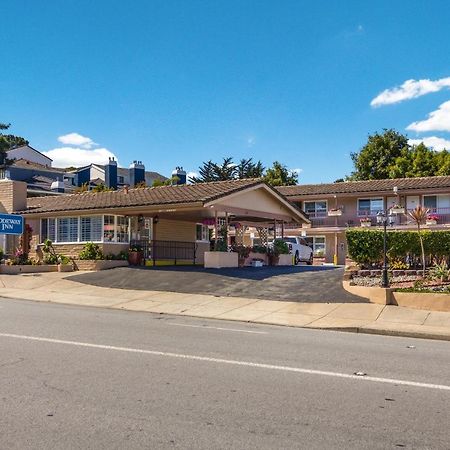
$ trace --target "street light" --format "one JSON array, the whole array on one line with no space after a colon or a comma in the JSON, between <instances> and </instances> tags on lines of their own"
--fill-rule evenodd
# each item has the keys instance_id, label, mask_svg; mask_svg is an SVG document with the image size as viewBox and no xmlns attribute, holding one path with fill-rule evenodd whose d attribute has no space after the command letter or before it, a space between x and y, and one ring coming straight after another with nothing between
<instances>
[{"instance_id":1,"label":"street light","mask_svg":"<svg viewBox=\"0 0 450 450\"><path fill-rule=\"evenodd\" d=\"M395 217L390 213L379 211L377 214L377 225L383 225L384 229L383 244L383 263L382 280L381 287L385 288L389 287L388 273L387 268L387 227L388 223L391 227L395 221Z\"/></svg>"}]
</instances>

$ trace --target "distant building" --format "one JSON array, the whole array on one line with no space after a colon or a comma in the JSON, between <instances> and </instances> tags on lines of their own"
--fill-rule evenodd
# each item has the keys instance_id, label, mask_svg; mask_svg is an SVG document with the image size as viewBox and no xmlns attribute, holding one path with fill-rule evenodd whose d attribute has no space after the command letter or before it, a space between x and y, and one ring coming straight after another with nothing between
<instances>
[{"instance_id":1,"label":"distant building","mask_svg":"<svg viewBox=\"0 0 450 450\"><path fill-rule=\"evenodd\" d=\"M142 161L134 161L129 168L122 168L117 166L117 162L112 157L106 165L92 164L72 170L52 167L53 160L29 145L26 145L9 150L6 157L14 162L6 168L0 168L0 179L6 179L18 181L23 181L27 183L27 193L28 197L69 194L74 192L77 188L87 184L89 189L104 183L108 187L115 189L125 186L133 187L144 183L148 186L152 186L155 180L164 181L168 179L157 172L146 171Z\"/></svg>"},{"instance_id":2,"label":"distant building","mask_svg":"<svg viewBox=\"0 0 450 450\"><path fill-rule=\"evenodd\" d=\"M146 171L145 167L141 161L134 161L129 168L122 168L117 166L117 163L112 157L106 165L91 164L66 173L73 175L75 185L80 187L88 182L91 187L103 183L108 187L116 189L125 186L133 187L145 182L147 186L151 187L156 180L164 181L168 178L154 171Z\"/></svg>"},{"instance_id":3,"label":"distant building","mask_svg":"<svg viewBox=\"0 0 450 450\"><path fill-rule=\"evenodd\" d=\"M47 167L52 167L52 159L48 157L39 151L28 145L23 146L17 147L7 151L7 159L21 160L21 159Z\"/></svg>"}]
</instances>

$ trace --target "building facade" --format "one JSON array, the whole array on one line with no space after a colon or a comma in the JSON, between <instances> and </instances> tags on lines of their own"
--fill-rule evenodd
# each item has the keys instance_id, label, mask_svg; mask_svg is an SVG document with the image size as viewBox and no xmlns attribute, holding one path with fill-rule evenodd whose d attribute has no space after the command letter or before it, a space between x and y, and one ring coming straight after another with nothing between
<instances>
[{"instance_id":1,"label":"building facade","mask_svg":"<svg viewBox=\"0 0 450 450\"><path fill-rule=\"evenodd\" d=\"M345 264L347 256L346 229L354 227L377 227L377 213L394 211L392 229L411 229L415 227L406 213L419 205L429 208L430 219L424 227L431 230L450 229L450 176L441 176L437 177L429 177L363 181L279 187L278 190L307 214L311 222L300 227L289 225L288 235L302 235L313 248L315 256L319 258L323 257L326 263ZM394 205L401 208L393 211Z\"/></svg>"}]
</instances>

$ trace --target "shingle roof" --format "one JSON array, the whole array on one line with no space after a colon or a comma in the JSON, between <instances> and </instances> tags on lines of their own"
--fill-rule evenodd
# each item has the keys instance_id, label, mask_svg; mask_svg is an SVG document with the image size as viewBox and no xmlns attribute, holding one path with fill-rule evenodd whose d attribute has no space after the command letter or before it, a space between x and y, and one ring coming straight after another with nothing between
<instances>
[{"instance_id":1,"label":"shingle roof","mask_svg":"<svg viewBox=\"0 0 450 450\"><path fill-rule=\"evenodd\" d=\"M202 183L190 185L168 186L124 190L100 192L98 193L88 192L57 197L37 197L28 199L27 210L17 212L21 214L72 211L115 208L119 207L164 205L173 204L206 203L258 184L262 184L261 179L245 179L219 182Z\"/></svg>"},{"instance_id":2,"label":"shingle roof","mask_svg":"<svg viewBox=\"0 0 450 450\"><path fill-rule=\"evenodd\" d=\"M450 188L450 176L437 176L433 177L403 178L393 179L341 182L335 183L302 185L278 187L277 190L288 198L293 197L310 195L343 194L353 194L375 192L392 191L394 187L398 188L399 192L411 190L434 189Z\"/></svg>"},{"instance_id":3,"label":"shingle roof","mask_svg":"<svg viewBox=\"0 0 450 450\"><path fill-rule=\"evenodd\" d=\"M25 158L21 158L16 160L12 163L12 166L21 168L34 169L41 171L53 172L64 173L65 169L56 168L49 166L44 165L24 159Z\"/></svg>"}]
</instances>

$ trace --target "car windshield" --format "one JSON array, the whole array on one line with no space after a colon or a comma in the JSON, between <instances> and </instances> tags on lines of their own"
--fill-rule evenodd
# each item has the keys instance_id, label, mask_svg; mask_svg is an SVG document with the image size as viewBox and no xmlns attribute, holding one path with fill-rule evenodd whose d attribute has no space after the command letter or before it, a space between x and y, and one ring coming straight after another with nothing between
<instances>
[{"instance_id":1,"label":"car windshield","mask_svg":"<svg viewBox=\"0 0 450 450\"><path fill-rule=\"evenodd\" d=\"M285 237L284 240L285 242L290 243L296 243L296 238L294 237Z\"/></svg>"}]
</instances>

